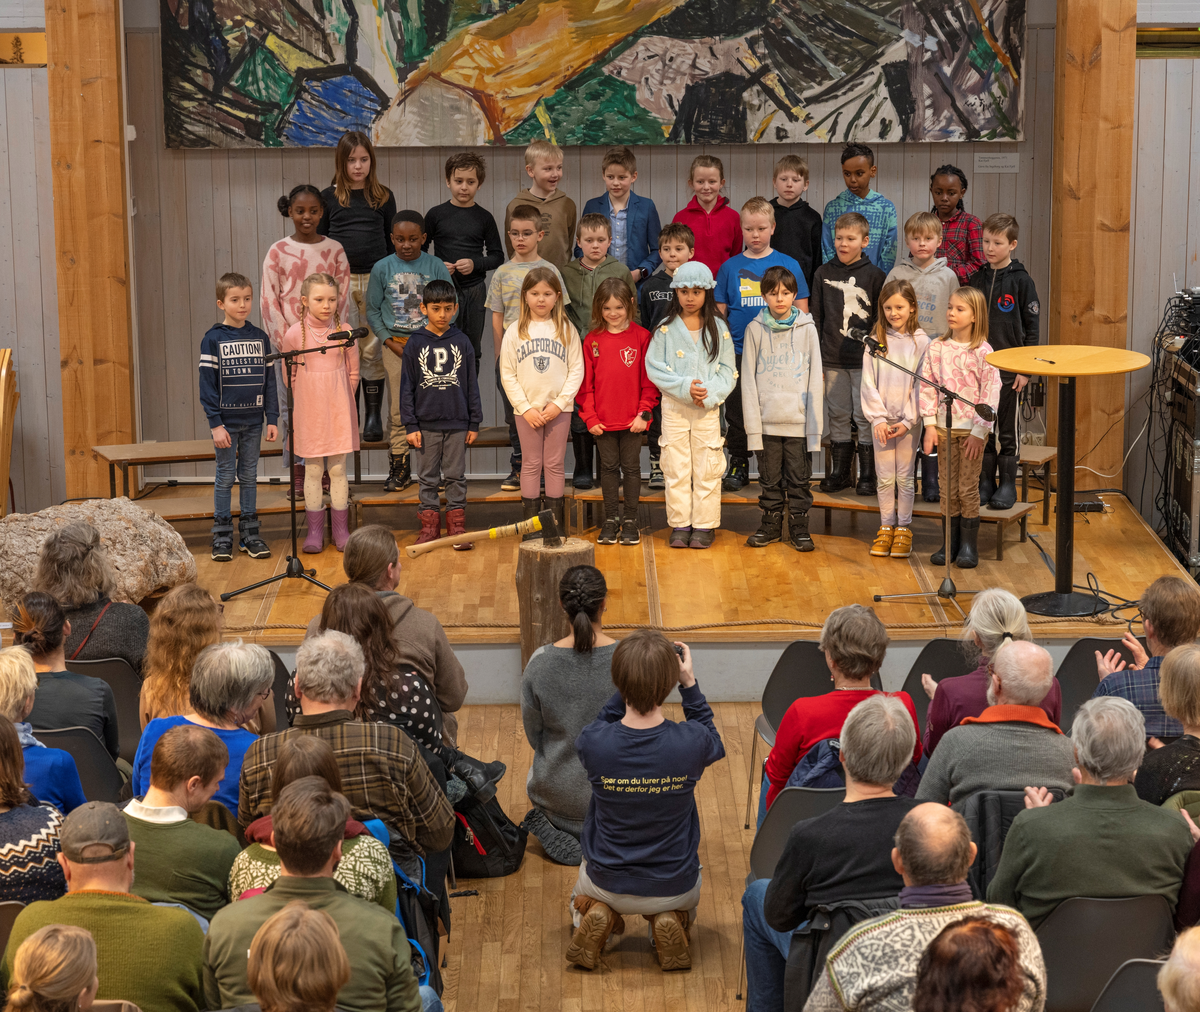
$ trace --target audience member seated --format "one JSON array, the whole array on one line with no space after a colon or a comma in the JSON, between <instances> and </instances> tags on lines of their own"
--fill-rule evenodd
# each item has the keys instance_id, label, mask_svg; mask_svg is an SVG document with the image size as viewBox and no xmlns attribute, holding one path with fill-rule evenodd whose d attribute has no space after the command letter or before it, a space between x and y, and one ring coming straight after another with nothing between
<instances>
[{"instance_id":1,"label":"audience member seated","mask_svg":"<svg viewBox=\"0 0 1200 1012\"><path fill-rule=\"evenodd\" d=\"M378 904L390 913L394 913L397 896L396 877L390 856L385 845L372 836L361 822L350 819L346 822L341 859L332 876L350 893ZM329 741L312 735L302 735L287 741L280 750L271 773L271 802L275 806L284 787L299 779L316 776L322 778L334 793L344 794L341 776ZM259 892L268 887L281 875L281 864L278 852L271 842L273 827L273 815L266 815L250 824L244 833L250 846L237 855L228 874L229 894L234 901L250 891Z\"/></svg>"},{"instance_id":2,"label":"audience member seated","mask_svg":"<svg viewBox=\"0 0 1200 1012\"><path fill-rule=\"evenodd\" d=\"M1076 714L1072 728L1075 763L1073 796L1055 804L1046 790L1033 786L1026 791L1028 809L1017 815L1006 838L999 865L988 890L988 900L1018 908L1035 928L1065 899L1077 896L1103 898L1161 894L1175 907L1193 840L1187 824L1179 813L1140 801L1132 782L1144 753L1145 725L1143 716L1129 701L1111 696L1089 700Z\"/></svg>"},{"instance_id":3,"label":"audience member seated","mask_svg":"<svg viewBox=\"0 0 1200 1012\"><path fill-rule=\"evenodd\" d=\"M918 799L954 805L980 790L1020 791L1029 785L1067 790L1072 786L1072 743L1050 719L1041 705L1053 681L1052 661L1046 649L1027 641L1007 641L993 654L987 698L988 706L978 717L968 717L944 734L924 773L916 794Z\"/></svg>"},{"instance_id":4,"label":"audience member seated","mask_svg":"<svg viewBox=\"0 0 1200 1012\"><path fill-rule=\"evenodd\" d=\"M1171 743L1146 752L1134 784L1138 797L1154 805L1159 805L1178 792L1200 790L1200 645L1186 644L1172 649L1161 661L1159 691L1165 715L1181 724L1182 735Z\"/></svg>"},{"instance_id":5,"label":"audience member seated","mask_svg":"<svg viewBox=\"0 0 1200 1012\"><path fill-rule=\"evenodd\" d=\"M617 642L602 632L602 616L606 608L607 588L602 572L591 566L575 566L566 571L560 583L558 599L572 625L571 634L534 652L526 666L521 683L521 709L525 735L534 754L525 789L532 806L521 825L537 838L547 856L561 864L577 866L583 857L579 842L592 793L590 783L574 745L583 728L592 722L612 693L611 662Z\"/></svg>"},{"instance_id":6,"label":"audience member seated","mask_svg":"<svg viewBox=\"0 0 1200 1012\"><path fill-rule=\"evenodd\" d=\"M192 1012L206 1008L202 986L202 950L204 935L195 917L179 907L156 905L130 892L134 876L134 850L123 814L112 804L91 801L70 814L62 825L60 862L67 880L68 893L53 901L31 903L18 914L8 941L0 974L0 983L7 987L13 979L15 956L24 941L40 929L52 925L71 925L88 930L96 941L99 999L128 1001L148 1012Z\"/></svg>"},{"instance_id":7,"label":"audience member seated","mask_svg":"<svg viewBox=\"0 0 1200 1012\"><path fill-rule=\"evenodd\" d=\"M228 761L228 752L222 741L209 729L187 724L166 731L154 746L150 766L150 785L143 798L131 800L124 810L130 837L138 851L138 873L132 891L150 901L181 904L208 920L230 900L228 881L231 867L241 848L232 834L194 821L190 817L201 810L217 791Z\"/></svg>"},{"instance_id":8,"label":"audience member seated","mask_svg":"<svg viewBox=\"0 0 1200 1012\"><path fill-rule=\"evenodd\" d=\"M988 705L987 693L990 682L990 660L1005 640L1032 641L1025 610L1019 599L1006 590L991 587L975 595L961 637L965 651L978 657L978 666L970 674L947 678L937 683L928 673L922 676L923 687L930 698L923 741L925 753L931 756L946 730L958 726L966 717L978 717ZM1039 704L1054 725L1061 724L1061 688L1056 677L1047 695Z\"/></svg>"},{"instance_id":9,"label":"audience member seated","mask_svg":"<svg viewBox=\"0 0 1200 1012\"><path fill-rule=\"evenodd\" d=\"M32 798L23 781L24 758L16 730L8 720L0 720L0 902L16 901L27 904L37 900L56 899L66 891L66 882L58 861L62 815L52 806L39 804Z\"/></svg>"},{"instance_id":10,"label":"audience member seated","mask_svg":"<svg viewBox=\"0 0 1200 1012\"><path fill-rule=\"evenodd\" d=\"M1098 673L1101 680L1092 697L1113 696L1127 699L1141 711L1145 719L1147 735L1165 744L1185 733L1179 720L1165 713L1159 694L1159 671L1163 658L1172 648L1193 642L1200 634L1200 594L1194 582L1174 576L1164 576L1157 579L1146 589L1138 603L1150 655L1130 632L1122 640L1136 659L1129 669L1114 650L1103 656L1096 652Z\"/></svg>"},{"instance_id":11,"label":"audience member seated","mask_svg":"<svg viewBox=\"0 0 1200 1012\"><path fill-rule=\"evenodd\" d=\"M840 734L840 756L846 780L846 802L819 816L796 823L788 838L772 879L759 879L747 887L742 899L748 993L746 1008L752 1012L782 1012L785 1006L784 977L795 930L818 910L850 900L863 902L865 907L892 908L904 883L891 861L891 844L902 818L919 803L909 797L896 797L892 786L910 762L916 736L907 710L898 698L878 693L861 702L847 716ZM791 1003L804 999L813 979L824 968L822 954L837 940L833 923L828 931L797 936L796 942L808 944L808 986Z\"/></svg>"},{"instance_id":12,"label":"audience member seated","mask_svg":"<svg viewBox=\"0 0 1200 1012\"><path fill-rule=\"evenodd\" d=\"M402 671L415 671L432 688L443 718L442 734L448 745L455 745L457 740L457 720L453 713L463 706L467 690L465 673L453 650L437 617L396 591L400 579L401 565L395 534L381 525L366 525L351 533L343 554L343 568L350 582L363 585L376 592L386 607L391 623L392 637L398 653L396 664ZM320 614L310 621L305 639L318 634L321 618Z\"/></svg>"},{"instance_id":13,"label":"audience member seated","mask_svg":"<svg viewBox=\"0 0 1200 1012\"><path fill-rule=\"evenodd\" d=\"M15 955L10 979L5 1012L72 1012L92 1009L98 987L96 944L90 932L81 928L64 925L50 925L35 932L22 943Z\"/></svg>"},{"instance_id":14,"label":"audience member seated","mask_svg":"<svg viewBox=\"0 0 1200 1012\"><path fill-rule=\"evenodd\" d=\"M204 991L210 1008L231 1008L254 1001L248 978L248 952L257 932L268 919L296 900L328 913L337 926L351 969L350 979L338 992L338 1005L349 1012L418 1012L423 1004L412 969L410 948L400 920L342 889L332 876L341 855L346 823L352 808L343 795L331 791L323 779L313 776L294 781L281 791L274 813L273 840L281 861L281 877L264 893L238 901L215 914L204 942Z\"/></svg>"},{"instance_id":15,"label":"audience member seated","mask_svg":"<svg viewBox=\"0 0 1200 1012\"><path fill-rule=\"evenodd\" d=\"M856 604L833 610L824 624L818 646L824 653L835 690L822 695L798 698L787 710L777 730L776 739L766 764L765 802L761 802L759 822L776 795L785 787L795 767L810 749L822 741L838 737L847 715L858 703L876 692L870 683L883 661L888 643L887 631L872 609ZM910 712L914 729L918 728L915 708L907 692L895 693ZM913 751L913 763L919 762L923 751L918 740Z\"/></svg>"},{"instance_id":16,"label":"audience member seated","mask_svg":"<svg viewBox=\"0 0 1200 1012\"><path fill-rule=\"evenodd\" d=\"M930 943L919 963L912 1007L913 1012L947 1012L958 1009L974 1012L1009 1012L1018 1007L1023 991L1018 940L1010 929L1002 924L979 917L968 917L947 926Z\"/></svg>"},{"instance_id":17,"label":"audience member seated","mask_svg":"<svg viewBox=\"0 0 1200 1012\"><path fill-rule=\"evenodd\" d=\"M805 1007L805 1012L910 1012L919 966L928 945L946 926L967 916L984 918L1010 929L1017 942L1021 996L1016 1008L1019 1012L1040 1012L1045 1002L1046 974L1039 943L1025 918L1009 907L974 901L965 877L977 851L965 822L959 814L941 804L920 804L906 815L897 830L892 857L894 868L904 878L897 911L860 922L846 934L832 951Z\"/></svg>"},{"instance_id":18,"label":"audience member seated","mask_svg":"<svg viewBox=\"0 0 1200 1012\"><path fill-rule=\"evenodd\" d=\"M149 631L149 619L139 605L111 601L115 578L98 532L92 525L81 521L68 524L48 536L40 551L32 589L47 593L61 605L72 628L65 641L65 653L68 660L87 660L120 657L128 661L135 672L141 672Z\"/></svg>"},{"instance_id":19,"label":"audience member seated","mask_svg":"<svg viewBox=\"0 0 1200 1012\"><path fill-rule=\"evenodd\" d=\"M1167 1012L1200 1012L1200 927L1193 927L1179 933L1169 958L1158 973L1157 984Z\"/></svg>"},{"instance_id":20,"label":"audience member seated","mask_svg":"<svg viewBox=\"0 0 1200 1012\"><path fill-rule=\"evenodd\" d=\"M221 641L222 611L209 592L195 584L184 584L171 589L159 602L151 619L139 701L140 722L143 729L154 719L185 714L190 711L189 685L195 661L204 648Z\"/></svg>"},{"instance_id":21,"label":"audience member seated","mask_svg":"<svg viewBox=\"0 0 1200 1012\"><path fill-rule=\"evenodd\" d=\"M37 674L29 651L24 647L0 648L0 715L12 723L18 735L24 758L24 780L39 803L53 805L60 813L67 814L86 801L73 756L63 750L48 748L34 738L30 724L26 720L34 705L37 688Z\"/></svg>"},{"instance_id":22,"label":"audience member seated","mask_svg":"<svg viewBox=\"0 0 1200 1012\"><path fill-rule=\"evenodd\" d=\"M710 709L696 682L690 649L681 643L682 657L660 633L639 629L624 639L613 652L612 676L617 692L578 737L578 753L591 782L593 794L581 838L583 857L571 898L571 912L575 930L566 952L567 962L593 970L610 933L624 933L624 915L642 915L649 923L658 962L664 971L691 969L690 926L694 922L702 883L698 853L700 830L694 791L705 769L726 755ZM675 686L679 686L685 720L679 723L664 718L661 706Z\"/></svg>"},{"instance_id":23,"label":"audience member seated","mask_svg":"<svg viewBox=\"0 0 1200 1012\"><path fill-rule=\"evenodd\" d=\"M90 729L115 759L119 756L120 739L115 701L111 687L104 680L67 671L63 643L71 628L56 600L43 592L34 592L25 596L13 616L14 644L26 647L30 652L39 680L33 709L27 717L33 729L54 729L80 726Z\"/></svg>"},{"instance_id":24,"label":"audience member seated","mask_svg":"<svg viewBox=\"0 0 1200 1012\"><path fill-rule=\"evenodd\" d=\"M169 716L152 720L143 731L135 756L132 781L134 796L144 795L150 787L152 754L159 738L170 728L186 725L194 725L209 728L222 740L228 752L228 763L215 796L235 817L239 815L239 776L247 749L258 740L257 736L242 727L254 718L269 696L274 677L274 664L267 648L238 640L210 645L201 651L194 664L189 686L190 712L180 716Z\"/></svg>"},{"instance_id":25,"label":"audience member seated","mask_svg":"<svg viewBox=\"0 0 1200 1012\"><path fill-rule=\"evenodd\" d=\"M248 987L258 999L258 1007L264 1012L334 1012L338 993L350 980L351 968L335 922L325 910L312 910L303 901L294 900L264 922L254 936L250 949L247 970Z\"/></svg>"},{"instance_id":26,"label":"audience member seated","mask_svg":"<svg viewBox=\"0 0 1200 1012\"><path fill-rule=\"evenodd\" d=\"M292 727L255 740L242 763L238 818L243 827L272 812L271 771L284 745L294 738L310 734L326 739L331 746L356 820L380 819L390 835L389 851L410 877L418 877L421 858L447 849L452 841L455 822L452 806L414 743L402 730L388 725L355 720L365 666L362 650L350 636L331 630L306 640L297 651L295 689L301 710ZM441 882L431 874L429 882Z\"/></svg>"}]
</instances>

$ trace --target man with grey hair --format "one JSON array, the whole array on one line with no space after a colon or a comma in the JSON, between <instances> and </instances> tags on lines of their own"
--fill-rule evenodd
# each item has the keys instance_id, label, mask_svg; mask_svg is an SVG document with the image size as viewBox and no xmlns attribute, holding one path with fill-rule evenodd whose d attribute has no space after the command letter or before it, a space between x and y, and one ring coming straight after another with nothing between
<instances>
[{"instance_id":1,"label":"man with grey hair","mask_svg":"<svg viewBox=\"0 0 1200 1012\"><path fill-rule=\"evenodd\" d=\"M898 826L890 859L903 881L898 910L860 922L844 935L829 954L822 973L804 1007L805 1012L910 1012L918 966L927 945L949 924L967 917L983 917L1008 927L1016 939L1024 992L1012 1012L1041 1012L1045 1003L1046 975L1039 942L1023 916L1009 907L974 901L965 877L977 851L963 817L944 805L920 804L909 812Z\"/></svg>"},{"instance_id":2,"label":"man with grey hair","mask_svg":"<svg viewBox=\"0 0 1200 1012\"><path fill-rule=\"evenodd\" d=\"M1053 664L1047 650L1031 642L1008 640L993 654L987 698L989 705L978 717L969 717L945 733L927 766L916 795L918 800L955 805L981 790L1021 790L1030 785L1065 791L1072 786L1071 769L1074 762L1071 743L1040 706L1053 682Z\"/></svg>"},{"instance_id":3,"label":"man with grey hair","mask_svg":"<svg viewBox=\"0 0 1200 1012\"><path fill-rule=\"evenodd\" d=\"M294 736L312 734L329 741L342 776L344 793L352 806L355 820L380 819L389 830L391 855L414 880L420 880L420 858L448 849L453 837L454 813L448 799L413 741L399 727L357 720L354 715L366 666L360 645L347 634L331 630L306 640L297 652L295 692L301 708L291 728L261 737L247 750L241 772L238 818L243 827L271 812L271 772L283 744Z\"/></svg>"},{"instance_id":4,"label":"man with grey hair","mask_svg":"<svg viewBox=\"0 0 1200 1012\"><path fill-rule=\"evenodd\" d=\"M917 736L909 712L897 697L880 694L863 699L848 715L840 733L840 755L846 786L845 802L817 817L798 822L791 830L773 877L752 882L742 897L747 978L747 1012L778 1012L801 1003L830 946L837 940L835 926L823 933L810 930L795 941L810 948L804 959L807 980L789 976L785 1001L785 972L795 929L819 911L837 907L838 929L844 929L862 917L895 906L895 898L904 883L890 861L890 843L901 821L918 802L894 795L893 786L911 759Z\"/></svg>"},{"instance_id":5,"label":"man with grey hair","mask_svg":"<svg viewBox=\"0 0 1200 1012\"><path fill-rule=\"evenodd\" d=\"M1079 709L1072 726L1074 795L1055 804L1044 789L1026 788L1026 810L1017 815L1006 838L999 866L988 890L988 899L1018 907L1035 927L1065 898L1080 896L1104 898L1159 894L1175 906L1193 839L1182 813L1155 806L1139 799L1132 782L1144 754L1145 726L1143 714L1130 702L1114 695L1092 698Z\"/></svg>"}]
</instances>

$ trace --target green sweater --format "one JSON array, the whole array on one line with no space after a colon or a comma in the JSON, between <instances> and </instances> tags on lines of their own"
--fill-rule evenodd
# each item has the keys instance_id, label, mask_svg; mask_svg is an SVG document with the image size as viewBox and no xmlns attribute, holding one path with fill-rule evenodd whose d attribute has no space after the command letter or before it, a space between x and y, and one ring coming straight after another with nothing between
<instances>
[{"instance_id":1,"label":"green sweater","mask_svg":"<svg viewBox=\"0 0 1200 1012\"><path fill-rule=\"evenodd\" d=\"M127 811L125 815L131 841L135 843L136 872L132 892L153 902L181 903L210 921L218 910L229 903L228 884L230 870L240 850L237 839L227 832L187 820L170 823L152 823L133 817Z\"/></svg>"},{"instance_id":2,"label":"green sweater","mask_svg":"<svg viewBox=\"0 0 1200 1012\"><path fill-rule=\"evenodd\" d=\"M601 282L609 278L619 278L627 284L634 300L633 322L637 322L637 292L629 269L617 258L609 255L593 270L587 270L579 259L571 260L562 267L561 274L570 302L566 307L567 315L575 325L581 338L589 332L594 295Z\"/></svg>"},{"instance_id":3,"label":"green sweater","mask_svg":"<svg viewBox=\"0 0 1200 1012\"><path fill-rule=\"evenodd\" d=\"M0 982L7 990L17 949L28 936L52 923L78 926L90 931L96 941L100 999L129 1001L147 1012L195 1012L206 1008L201 981L204 935L195 917L180 908L154 906L142 897L119 892L73 891L55 900L31 903L17 916L5 952Z\"/></svg>"},{"instance_id":4,"label":"green sweater","mask_svg":"<svg viewBox=\"0 0 1200 1012\"><path fill-rule=\"evenodd\" d=\"M1077 896L1109 898L1162 894L1174 908L1183 877L1185 864L1193 845L1187 824L1179 813L1153 806L1139 799L1132 785L1110 787L1082 784L1075 787L1073 796L1045 807L1022 811L1015 817L1005 842L999 866L986 894L988 901L1018 908L1035 928L1062 900Z\"/></svg>"},{"instance_id":5,"label":"green sweater","mask_svg":"<svg viewBox=\"0 0 1200 1012\"><path fill-rule=\"evenodd\" d=\"M401 923L375 905L353 896L331 878L302 878L282 876L266 892L239 901L219 911L213 919L204 942L204 992L211 1009L232 1008L256 1001L247 984L247 954L255 933L267 919L293 901L301 900L313 909L324 910L333 918L352 969L351 979L338 994L337 1005L348 1012L420 1012L422 1006L418 985L412 971L410 948Z\"/></svg>"}]
</instances>

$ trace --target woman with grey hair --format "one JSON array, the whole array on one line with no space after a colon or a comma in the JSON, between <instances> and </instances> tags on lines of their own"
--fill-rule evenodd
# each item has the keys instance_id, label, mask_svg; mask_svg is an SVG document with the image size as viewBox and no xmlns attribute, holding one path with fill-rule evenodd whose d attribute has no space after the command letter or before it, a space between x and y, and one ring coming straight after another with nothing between
<instances>
[{"instance_id":1,"label":"woman with grey hair","mask_svg":"<svg viewBox=\"0 0 1200 1012\"><path fill-rule=\"evenodd\" d=\"M67 525L49 535L41 548L31 589L48 593L58 601L72 627L64 645L66 660L83 660L122 657L140 674L149 634L149 618L139 605L111 601L115 585L114 575L98 532L91 524L79 521Z\"/></svg>"},{"instance_id":2,"label":"woman with grey hair","mask_svg":"<svg viewBox=\"0 0 1200 1012\"><path fill-rule=\"evenodd\" d=\"M256 644L246 644L239 640L210 645L199 654L193 668L190 683L190 711L184 715L163 717L151 721L142 732L133 766L132 788L136 797L143 796L149 787L151 756L159 737L172 727L193 724L211 729L225 744L229 754L229 761L214 799L224 804L235 818L238 814L239 780L244 755L257 736L242 727L255 717L270 694L274 676L274 665L268 649Z\"/></svg>"}]
</instances>

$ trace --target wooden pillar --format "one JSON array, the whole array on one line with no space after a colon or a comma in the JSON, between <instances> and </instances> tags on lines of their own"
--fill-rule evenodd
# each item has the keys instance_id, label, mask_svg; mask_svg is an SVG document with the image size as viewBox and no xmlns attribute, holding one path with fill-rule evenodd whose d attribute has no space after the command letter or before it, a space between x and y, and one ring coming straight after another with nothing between
<instances>
[{"instance_id":1,"label":"wooden pillar","mask_svg":"<svg viewBox=\"0 0 1200 1012\"><path fill-rule=\"evenodd\" d=\"M120 5L108 0L46 0L46 24L63 413L66 490L69 497L106 495L107 485L91 446L132 442L136 438L125 173L125 120L122 98Z\"/></svg>"},{"instance_id":2,"label":"wooden pillar","mask_svg":"<svg viewBox=\"0 0 1200 1012\"><path fill-rule=\"evenodd\" d=\"M1055 46L1055 101L1051 237L1051 298L1047 320L1050 343L1127 347L1127 303L1132 185L1137 0L1058 0ZM1120 468L1124 450L1125 376L1086 378L1078 381L1076 444L1079 463L1114 477L1104 478L1085 470L1076 470L1077 489L1122 486ZM1053 383L1048 384L1052 396L1047 414L1053 430L1057 401Z\"/></svg>"}]
</instances>

